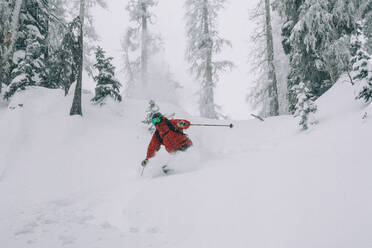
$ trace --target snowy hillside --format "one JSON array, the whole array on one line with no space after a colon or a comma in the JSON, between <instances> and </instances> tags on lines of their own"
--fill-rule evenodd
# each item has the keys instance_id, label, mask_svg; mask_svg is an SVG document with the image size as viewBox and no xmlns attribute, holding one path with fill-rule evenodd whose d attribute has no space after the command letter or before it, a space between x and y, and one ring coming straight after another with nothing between
<instances>
[{"instance_id":1,"label":"snowy hillside","mask_svg":"<svg viewBox=\"0 0 372 248\"><path fill-rule=\"evenodd\" d=\"M150 135L142 123L147 103L139 100L128 100L121 104L110 102L101 108L88 103L92 95L83 93L84 116L71 118L68 113L73 96L64 97L61 91L36 88L21 92L13 98L8 108L0 107L0 245L5 248L118 247L200 248L219 247L291 248L350 247L366 248L372 246L372 192L370 146L372 135L371 106L367 108L354 99L355 94L349 84L341 80L317 101L319 124L304 133L300 131L296 121L289 115L264 120L234 121L234 129L191 127L187 132L195 144L191 151L171 160L169 165L177 171L174 175L163 176L159 168L170 158L162 149L145 170L144 176L140 177L140 162L145 156ZM188 119L192 122L210 123L212 121L188 116L180 107L160 102L161 111L169 113L176 112L176 117Z\"/></svg>"}]
</instances>

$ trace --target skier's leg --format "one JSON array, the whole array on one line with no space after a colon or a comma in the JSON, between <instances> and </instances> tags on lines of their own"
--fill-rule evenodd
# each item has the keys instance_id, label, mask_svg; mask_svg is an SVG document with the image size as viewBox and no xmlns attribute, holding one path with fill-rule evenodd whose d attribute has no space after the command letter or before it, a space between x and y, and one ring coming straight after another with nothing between
<instances>
[{"instance_id":1,"label":"skier's leg","mask_svg":"<svg viewBox=\"0 0 372 248\"><path fill-rule=\"evenodd\" d=\"M174 152L170 153L169 161L168 162L168 166L170 166L170 170L177 169L175 170L180 171L184 170L182 168L185 161L186 158L187 160L187 155L186 150L187 150L189 146L187 147L183 147Z\"/></svg>"},{"instance_id":2,"label":"skier's leg","mask_svg":"<svg viewBox=\"0 0 372 248\"><path fill-rule=\"evenodd\" d=\"M163 172L166 174L172 172L174 167L177 168L177 171L186 171L190 170L190 166L188 161L190 156L188 149L192 146L186 146L182 147L178 150L169 154L169 158L167 163L162 167Z\"/></svg>"},{"instance_id":3,"label":"skier's leg","mask_svg":"<svg viewBox=\"0 0 372 248\"><path fill-rule=\"evenodd\" d=\"M198 150L193 146L189 146L185 151L181 152L178 153L176 161L177 163L177 170L181 173L183 173L197 170L201 167L200 160L200 154Z\"/></svg>"},{"instance_id":4,"label":"skier's leg","mask_svg":"<svg viewBox=\"0 0 372 248\"><path fill-rule=\"evenodd\" d=\"M173 170L168 166L171 165L172 165L175 158L175 152L172 153L170 153L167 161L162 167L162 169L163 173L167 174L171 171Z\"/></svg>"}]
</instances>

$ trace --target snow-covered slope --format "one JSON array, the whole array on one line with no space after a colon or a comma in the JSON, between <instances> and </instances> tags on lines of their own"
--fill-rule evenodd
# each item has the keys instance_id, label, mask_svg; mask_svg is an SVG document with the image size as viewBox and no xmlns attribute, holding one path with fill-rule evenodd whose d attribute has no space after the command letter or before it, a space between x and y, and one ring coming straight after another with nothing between
<instances>
[{"instance_id":1,"label":"snow-covered slope","mask_svg":"<svg viewBox=\"0 0 372 248\"><path fill-rule=\"evenodd\" d=\"M162 176L159 169L170 157L162 150L151 162L141 178L139 162L144 158L150 135L141 123L147 105L144 101L128 100L120 104L110 102L102 108L89 104L90 94L84 94L84 118L68 116L72 96L64 97L61 91L36 88L19 93L12 101L8 109L0 108L0 245L5 248L98 247L157 247L162 248L217 247L294 247L351 247L366 248L372 246L372 193L370 145L372 138L372 109L355 101L352 87L341 79L333 88L318 100L318 125L306 132L300 132L296 121L288 115L264 120L236 121L234 129L192 127L188 132L195 145L191 151L171 159L169 163L177 172L171 176ZM208 122L202 119L189 116L178 107L161 102L161 110L195 122Z\"/></svg>"}]
</instances>

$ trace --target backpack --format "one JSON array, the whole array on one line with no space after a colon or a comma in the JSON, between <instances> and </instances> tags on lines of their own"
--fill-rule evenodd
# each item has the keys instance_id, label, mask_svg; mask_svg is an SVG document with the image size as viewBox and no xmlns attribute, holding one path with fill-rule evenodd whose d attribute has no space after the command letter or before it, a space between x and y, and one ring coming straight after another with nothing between
<instances>
[{"instance_id":1,"label":"backpack","mask_svg":"<svg viewBox=\"0 0 372 248\"><path fill-rule=\"evenodd\" d=\"M182 135L187 136L187 135L175 128L173 125L168 119L164 118L164 120L169 129L169 130ZM155 132L155 134L158 140L162 145L163 143L163 139L160 135L157 129Z\"/></svg>"}]
</instances>

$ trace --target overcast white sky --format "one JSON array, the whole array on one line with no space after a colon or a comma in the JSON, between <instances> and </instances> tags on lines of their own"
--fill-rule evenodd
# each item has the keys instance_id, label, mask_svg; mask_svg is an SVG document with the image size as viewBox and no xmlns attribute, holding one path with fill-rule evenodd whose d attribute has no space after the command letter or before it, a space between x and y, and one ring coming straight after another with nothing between
<instances>
[{"instance_id":1,"label":"overcast white sky","mask_svg":"<svg viewBox=\"0 0 372 248\"><path fill-rule=\"evenodd\" d=\"M232 72L224 74L218 84L216 91L216 103L222 107L222 112L234 119L248 119L251 112L250 106L245 100L248 91L249 85L253 77L249 74L250 70L249 59L249 36L253 29L253 25L249 20L249 9L254 7L256 0L228 0L225 9L221 11L219 20L220 24L219 28L222 37L229 39L233 43L233 48L226 48L222 55L235 63L235 67ZM154 25L150 28L160 33L163 39L165 47L165 57L170 63L170 69L177 81L178 81L193 92L197 91L198 85L187 70L189 66L185 60L185 49L186 45L185 41L184 0L159 0L159 4L153 10L156 15ZM108 10L95 10L96 27L101 39L99 43L109 55L114 57L114 62L117 68L121 68L120 42L124 32L128 24L128 15L125 9L128 0L107 0L108 6ZM196 99L185 102L185 107L190 113L195 113L197 109L195 105ZM190 94L190 98L196 98L194 94ZM122 79L122 75L118 75L118 79Z\"/></svg>"}]
</instances>

